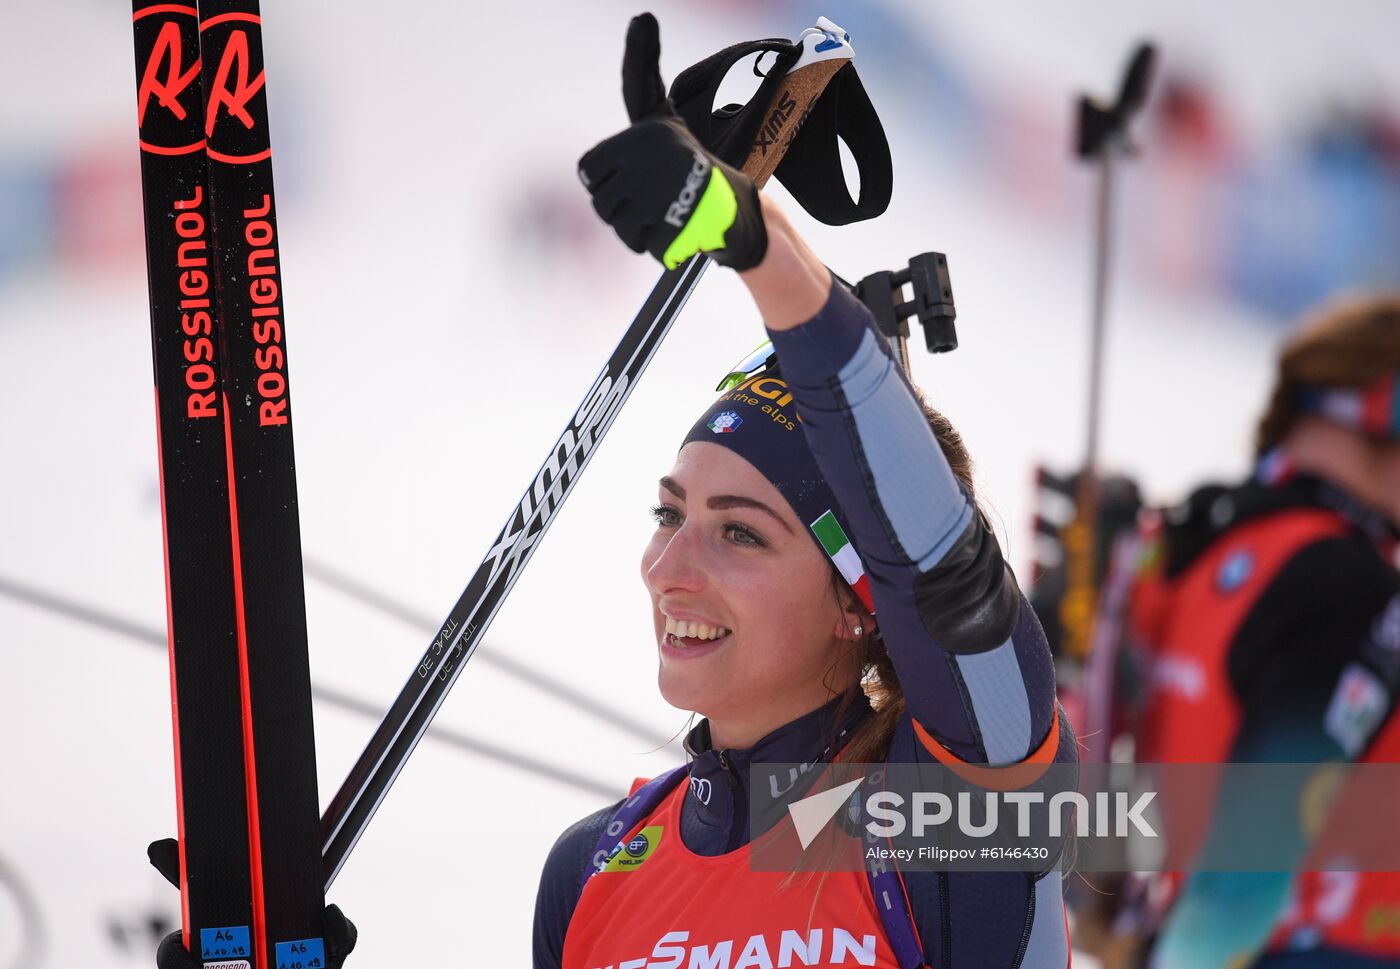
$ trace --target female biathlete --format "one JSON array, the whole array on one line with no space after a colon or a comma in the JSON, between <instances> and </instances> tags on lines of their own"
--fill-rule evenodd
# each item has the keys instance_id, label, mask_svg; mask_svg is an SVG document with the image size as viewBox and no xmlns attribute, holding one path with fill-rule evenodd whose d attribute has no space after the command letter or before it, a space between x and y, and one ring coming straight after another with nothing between
<instances>
[{"instance_id":1,"label":"female biathlete","mask_svg":"<svg viewBox=\"0 0 1400 969\"><path fill-rule=\"evenodd\" d=\"M744 176L707 153L672 110L659 77L656 21L644 14L629 29L622 80L631 126L589 150L578 167L598 213L630 247L674 265L700 251L740 273L764 320L777 360L704 410L659 481L655 533L642 554L641 576L651 596L662 694L673 706L705 715L685 739L690 771L650 813L610 839L605 832L619 805L594 813L564 831L546 861L536 905L534 959L537 969L918 964L891 942L863 871L806 879L752 870L749 799L780 799L795 783L787 765L874 760L901 748L927 762L1004 765L1075 760L1075 743L1057 710L1051 657L1040 629L972 496L969 459L954 428L924 408L862 305L834 280L773 203ZM1069 951L1059 872L903 873L922 962L939 967L1066 967Z\"/></svg>"},{"instance_id":2,"label":"female biathlete","mask_svg":"<svg viewBox=\"0 0 1400 969\"><path fill-rule=\"evenodd\" d=\"M1400 690L1400 577L1395 568L1400 529L1400 297L1340 301L1317 315L1281 352L1272 399L1259 425L1256 472L1242 485L1202 488L1158 525L1132 604L1134 639L1143 649L1145 691L1137 734L1139 761L1176 763L1277 762L1299 764L1400 762L1400 718L1393 713ZM1330 869L1290 873L1306 856L1313 833L1298 824L1308 786L1300 772L1297 796L1235 790L1216 799L1215 838L1270 823L1280 831L1275 852L1279 872L1198 872L1177 887L1149 961L1161 969L1355 969L1400 965L1400 873L1356 871L1368 858L1321 859ZM1388 828L1394 802L1378 806L1377 836Z\"/></svg>"}]
</instances>

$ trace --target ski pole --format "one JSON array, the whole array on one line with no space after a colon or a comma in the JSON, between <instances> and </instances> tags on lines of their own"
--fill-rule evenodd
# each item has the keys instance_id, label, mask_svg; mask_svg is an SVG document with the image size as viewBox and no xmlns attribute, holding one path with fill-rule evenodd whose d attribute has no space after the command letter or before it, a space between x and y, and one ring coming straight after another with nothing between
<instances>
[{"instance_id":1,"label":"ski pole","mask_svg":"<svg viewBox=\"0 0 1400 969\"><path fill-rule=\"evenodd\" d=\"M331 884L439 708L552 521L709 264L703 254L663 273L548 455L470 581L322 818L322 851L326 887ZM849 63L853 53L843 30L823 18L800 38L801 52L764 111L764 121L742 170L761 187L786 153L803 121L837 71Z\"/></svg>"},{"instance_id":2,"label":"ski pole","mask_svg":"<svg viewBox=\"0 0 1400 969\"><path fill-rule=\"evenodd\" d=\"M1077 617L1081 621L1065 622L1065 655L1083 660L1090 647L1089 627L1081 618L1092 614L1096 591L1097 557L1098 471L1101 421L1102 367L1110 267L1114 168L1117 161L1135 153L1127 128L1144 103L1155 63L1155 47L1140 43L1129 62L1115 103L1106 106L1086 96L1080 96L1076 153L1083 160L1098 164L1099 176L1096 206L1088 394L1086 413L1086 451L1076 490L1077 522L1068 570L1068 585L1065 596L1066 618Z\"/></svg>"},{"instance_id":3,"label":"ski pole","mask_svg":"<svg viewBox=\"0 0 1400 969\"><path fill-rule=\"evenodd\" d=\"M571 686L562 680L509 655L488 652L482 654L478 661L586 715L628 734L649 747L666 747L669 741L648 725L610 708L606 704ZM325 562L309 557L305 560L306 574L355 601L424 631L437 632L437 619L394 600L379 589L355 579Z\"/></svg>"}]
</instances>

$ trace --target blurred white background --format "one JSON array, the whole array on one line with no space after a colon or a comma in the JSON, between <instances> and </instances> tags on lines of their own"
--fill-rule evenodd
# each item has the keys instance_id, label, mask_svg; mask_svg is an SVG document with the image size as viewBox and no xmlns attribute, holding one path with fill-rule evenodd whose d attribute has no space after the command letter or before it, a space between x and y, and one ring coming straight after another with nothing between
<instances>
[{"instance_id":1,"label":"blurred white background","mask_svg":"<svg viewBox=\"0 0 1400 969\"><path fill-rule=\"evenodd\" d=\"M1393 56L1400 9L1388 3L1108 3L732 2L659 3L665 77L739 39L796 34L823 13L850 29L861 73L891 135L896 191L887 216L838 230L797 217L829 264L852 279L933 248L949 254L962 346L954 355L915 358L915 375L966 436L1013 564L1028 564L1034 464L1071 469L1083 452L1093 176L1070 156L1072 99L1081 89L1110 95L1135 41L1156 40L1164 67L1140 133L1144 154L1121 178L1102 449L1106 466L1137 475L1153 500L1172 501L1201 478L1242 476L1284 322L1333 288L1394 282L1397 273L1400 62ZM447 611L658 273L597 224L573 171L578 154L625 122L617 76L629 4L266 1L263 8L314 681L382 710L397 693L431 634L317 578L332 567L434 624ZM178 896L145 863L146 842L175 833L161 548L129 8L115 0L9 5L0 50L0 876L0 966L152 965L152 920L178 920ZM665 744L687 721L657 696L650 614L636 570L658 477L719 376L762 337L737 280L709 272L438 718L442 727L587 779L591 790L431 739L422 744L330 893L362 929L353 965L525 965L539 865L560 829L678 758ZM323 702L316 710L321 800L330 799L376 722ZM507 656L645 725L640 735L593 717L482 660Z\"/></svg>"}]
</instances>

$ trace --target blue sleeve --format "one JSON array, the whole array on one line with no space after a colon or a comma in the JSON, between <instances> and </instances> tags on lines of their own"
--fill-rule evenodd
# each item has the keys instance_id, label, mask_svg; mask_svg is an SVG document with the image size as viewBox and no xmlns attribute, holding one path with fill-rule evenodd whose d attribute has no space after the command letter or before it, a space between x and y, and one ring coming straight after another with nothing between
<instances>
[{"instance_id":1,"label":"blue sleeve","mask_svg":"<svg viewBox=\"0 0 1400 969\"><path fill-rule=\"evenodd\" d=\"M583 888L585 874L590 870L590 856L608 822L621 806L621 800L576 822L562 833L549 853L542 872L534 913L533 934L533 969L562 969L565 939L570 922Z\"/></svg>"},{"instance_id":2,"label":"blue sleeve","mask_svg":"<svg viewBox=\"0 0 1400 969\"><path fill-rule=\"evenodd\" d=\"M826 305L813 319L795 329L771 334L786 382L793 391L809 446L855 532L853 540L870 577L879 626L901 680L908 705L921 727L956 757L968 762L1006 764L1022 761L1044 743L1055 722L1054 669L1042 629L1025 602L987 524L954 475L912 389L866 309L842 286L834 284Z\"/></svg>"}]
</instances>

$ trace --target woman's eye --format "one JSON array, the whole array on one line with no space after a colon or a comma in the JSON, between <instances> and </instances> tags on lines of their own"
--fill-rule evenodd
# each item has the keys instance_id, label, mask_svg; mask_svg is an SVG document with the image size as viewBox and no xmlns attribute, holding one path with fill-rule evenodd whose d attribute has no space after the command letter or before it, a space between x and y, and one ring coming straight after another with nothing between
<instances>
[{"instance_id":1,"label":"woman's eye","mask_svg":"<svg viewBox=\"0 0 1400 969\"><path fill-rule=\"evenodd\" d=\"M763 546L767 544L754 532L742 525L732 523L725 525L725 534L735 543L741 545Z\"/></svg>"},{"instance_id":2,"label":"woman's eye","mask_svg":"<svg viewBox=\"0 0 1400 969\"><path fill-rule=\"evenodd\" d=\"M663 504L658 504L650 509L650 514L659 527L677 527L681 521L681 515L675 507Z\"/></svg>"}]
</instances>

